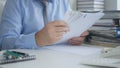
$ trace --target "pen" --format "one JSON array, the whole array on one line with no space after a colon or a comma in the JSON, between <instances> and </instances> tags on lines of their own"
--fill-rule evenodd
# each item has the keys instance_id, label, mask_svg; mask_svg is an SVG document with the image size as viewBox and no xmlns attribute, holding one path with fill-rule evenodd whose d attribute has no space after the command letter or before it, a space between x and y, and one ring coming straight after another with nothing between
<instances>
[{"instance_id":1,"label":"pen","mask_svg":"<svg viewBox=\"0 0 120 68\"><path fill-rule=\"evenodd\" d=\"M4 54L6 57L6 59L17 59L21 57L21 55L13 52L12 51L8 51L8 49Z\"/></svg>"},{"instance_id":2,"label":"pen","mask_svg":"<svg viewBox=\"0 0 120 68\"><path fill-rule=\"evenodd\" d=\"M19 54L23 56L30 56L28 54L21 52L15 51L11 51L18 54Z\"/></svg>"}]
</instances>

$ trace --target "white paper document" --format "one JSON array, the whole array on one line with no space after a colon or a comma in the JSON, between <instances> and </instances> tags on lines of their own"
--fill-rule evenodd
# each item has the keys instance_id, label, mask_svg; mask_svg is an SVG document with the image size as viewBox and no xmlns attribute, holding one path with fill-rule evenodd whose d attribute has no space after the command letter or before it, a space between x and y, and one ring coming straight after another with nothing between
<instances>
[{"instance_id":1,"label":"white paper document","mask_svg":"<svg viewBox=\"0 0 120 68\"><path fill-rule=\"evenodd\" d=\"M48 46L42 47L45 48L57 51L66 53L75 54L83 56L86 56L96 54L100 54L103 49L104 48L100 48L89 46L83 46L85 45L81 46L76 46L68 45L64 44L66 45L63 44L62 45L58 45Z\"/></svg>"},{"instance_id":2,"label":"white paper document","mask_svg":"<svg viewBox=\"0 0 120 68\"><path fill-rule=\"evenodd\" d=\"M88 13L76 12L72 11L67 13L66 13L65 17L65 21L67 22L70 29L70 31L64 35L64 36L61 40L56 43L56 44L60 43L64 43L69 39L73 37L75 37L80 36L83 32L87 30L95 23L105 14L100 12L96 13Z\"/></svg>"}]
</instances>

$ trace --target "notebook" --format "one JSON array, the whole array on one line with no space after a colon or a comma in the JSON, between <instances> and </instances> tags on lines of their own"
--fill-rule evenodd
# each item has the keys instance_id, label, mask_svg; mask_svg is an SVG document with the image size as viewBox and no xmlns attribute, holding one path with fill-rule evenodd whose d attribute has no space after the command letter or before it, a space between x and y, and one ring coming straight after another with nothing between
<instances>
[{"instance_id":1,"label":"notebook","mask_svg":"<svg viewBox=\"0 0 120 68\"><path fill-rule=\"evenodd\" d=\"M19 52L13 51L15 52L9 51L7 51L2 54L0 53L1 54L0 57L0 65L5 64L13 63L25 61L31 60L35 60L36 58L36 56L34 55L29 55L25 53Z\"/></svg>"}]
</instances>

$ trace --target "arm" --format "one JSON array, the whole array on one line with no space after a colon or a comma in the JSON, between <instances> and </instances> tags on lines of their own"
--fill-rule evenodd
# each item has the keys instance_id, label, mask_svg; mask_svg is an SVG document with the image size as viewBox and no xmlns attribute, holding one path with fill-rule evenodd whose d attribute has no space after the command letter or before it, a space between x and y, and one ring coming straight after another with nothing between
<instances>
[{"instance_id":1,"label":"arm","mask_svg":"<svg viewBox=\"0 0 120 68\"><path fill-rule=\"evenodd\" d=\"M35 39L35 33L31 33L26 35L24 34L22 34L23 25L22 23L22 19L23 13L21 9L22 8L20 4L21 0L7 0L7 2L4 9L2 17L2 20L0 26L0 49L11 49L22 48L26 48L30 49L33 48L37 48L36 42Z\"/></svg>"},{"instance_id":2,"label":"arm","mask_svg":"<svg viewBox=\"0 0 120 68\"><path fill-rule=\"evenodd\" d=\"M51 45L55 43L61 39L63 37L64 33L69 31L69 27L68 26L64 21L60 20L56 20L56 21L51 22L47 24L44 28L36 33L36 41L39 46L42 46ZM60 0L56 1L61 4L58 4L63 7L62 10L60 10L62 12L60 13L64 13L64 14L68 11L72 11L71 10L68 0L61 0L59 1ZM62 16L63 18L63 14L60 15L62 15L61 18ZM61 9L61 7L57 6L60 8ZM57 13L57 11L55 12ZM58 14L59 16L60 14Z\"/></svg>"}]
</instances>

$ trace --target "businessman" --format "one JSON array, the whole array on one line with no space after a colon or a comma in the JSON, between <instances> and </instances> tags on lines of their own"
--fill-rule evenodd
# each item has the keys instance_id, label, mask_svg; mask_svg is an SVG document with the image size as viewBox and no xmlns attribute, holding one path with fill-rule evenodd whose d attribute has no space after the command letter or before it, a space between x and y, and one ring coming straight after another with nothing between
<instances>
[{"instance_id":1,"label":"businessman","mask_svg":"<svg viewBox=\"0 0 120 68\"><path fill-rule=\"evenodd\" d=\"M68 3L68 0L7 0L7 2L4 8L3 14L2 16L2 20L0 26L0 49L30 49L34 48L37 49L41 47L42 46L52 45L53 44L60 40L66 32L70 31L68 26L66 22L64 20L64 16L67 11L71 11L70 7ZM88 32L84 32L80 37L75 37L68 40L68 43L74 45L78 45L82 43L87 35L88 35Z\"/></svg>"}]
</instances>

